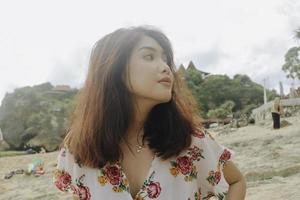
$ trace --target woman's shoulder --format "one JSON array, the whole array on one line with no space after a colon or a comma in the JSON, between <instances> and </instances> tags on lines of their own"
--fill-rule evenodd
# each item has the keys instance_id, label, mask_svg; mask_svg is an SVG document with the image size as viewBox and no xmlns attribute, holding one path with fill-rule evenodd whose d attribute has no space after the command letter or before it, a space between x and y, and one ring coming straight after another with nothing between
<instances>
[{"instance_id":1,"label":"woman's shoulder","mask_svg":"<svg viewBox=\"0 0 300 200\"><path fill-rule=\"evenodd\" d=\"M185 149L175 158L178 162L185 161L190 164L193 163L196 165L201 165L201 168L206 167L217 167L218 169L222 169L226 162L232 159L235 152L220 143L213 137L211 133L202 127L201 127L194 130L191 135L191 144ZM170 159L173 160L174 158Z\"/></svg>"},{"instance_id":2,"label":"woman's shoulder","mask_svg":"<svg viewBox=\"0 0 300 200\"><path fill-rule=\"evenodd\" d=\"M66 162L75 163L75 161L74 157L71 152L70 152L68 147L64 145L64 146L60 148L57 158L58 164L60 163L58 162Z\"/></svg>"},{"instance_id":3,"label":"woman's shoulder","mask_svg":"<svg viewBox=\"0 0 300 200\"><path fill-rule=\"evenodd\" d=\"M88 198L86 199L90 199L91 195L91 189L90 184L90 180L94 175L93 170L79 165L75 162L74 156L72 154L66 146L65 146L60 149L60 150L58 154L57 161L57 166L53 173L53 182L57 189L61 190L59 191L67 192L76 196L84 196Z\"/></svg>"},{"instance_id":4,"label":"woman's shoulder","mask_svg":"<svg viewBox=\"0 0 300 200\"><path fill-rule=\"evenodd\" d=\"M192 134L192 140L191 144L188 148L181 152L181 154L174 159L170 160L168 164L169 173L174 177L178 177L182 176L184 182L191 182L196 181L199 187L203 188L203 194L208 194L209 191L212 194L222 194L228 190L228 184L227 184L223 174L223 168L226 163L232 159L233 152L231 150L217 142L210 132L205 129L201 128L197 128Z\"/></svg>"},{"instance_id":5,"label":"woman's shoulder","mask_svg":"<svg viewBox=\"0 0 300 200\"><path fill-rule=\"evenodd\" d=\"M74 158L70 152L69 152L68 148L64 147L61 147L59 151L57 157L56 163L56 167L55 172L57 173L59 172L61 174L67 174L71 176L71 175L73 171L74 165L75 165Z\"/></svg>"},{"instance_id":6,"label":"woman's shoulder","mask_svg":"<svg viewBox=\"0 0 300 200\"><path fill-rule=\"evenodd\" d=\"M191 145L189 149L193 149L199 151L197 152L202 152L202 156L205 161L206 159L206 162L210 162L216 165L220 168L222 168L225 163L233 158L234 153L233 151L222 144L222 141L217 141L212 135L209 131L201 127L193 131L192 136L192 140Z\"/></svg>"},{"instance_id":7,"label":"woman's shoulder","mask_svg":"<svg viewBox=\"0 0 300 200\"><path fill-rule=\"evenodd\" d=\"M217 141L209 131L203 128L201 128L197 130L192 134L192 138L193 137L189 155L190 154L193 155L198 160L195 163L195 165L198 170L198 177L197 179L202 186L205 185L205 188L211 188L207 190L213 192L217 195L224 195L228 190L228 184L225 179L223 172L224 167L229 160L230 162L233 158L234 152L222 144L222 141Z\"/></svg>"},{"instance_id":8,"label":"woman's shoulder","mask_svg":"<svg viewBox=\"0 0 300 200\"><path fill-rule=\"evenodd\" d=\"M196 127L198 128L194 129L191 135L191 145L202 146L200 147L205 148L206 146L205 144L212 142L216 142L215 138L212 135L208 130L202 127Z\"/></svg>"}]
</instances>

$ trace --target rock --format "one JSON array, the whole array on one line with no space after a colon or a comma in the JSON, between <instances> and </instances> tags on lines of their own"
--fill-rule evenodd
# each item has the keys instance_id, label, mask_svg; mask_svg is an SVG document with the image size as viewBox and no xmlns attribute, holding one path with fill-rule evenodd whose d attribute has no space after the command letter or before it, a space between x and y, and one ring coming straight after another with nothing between
<instances>
[{"instance_id":1,"label":"rock","mask_svg":"<svg viewBox=\"0 0 300 200\"><path fill-rule=\"evenodd\" d=\"M36 151L35 147L39 148L44 147L46 151L52 151L57 149L61 142L66 130L69 125L69 116L74 107L74 98L78 91L77 89L64 91L63 92L53 91L53 87L50 83L46 83L31 87L16 88L14 92L6 94L3 100L0 109L0 125L4 124L6 126L1 127L3 136L6 142L12 150L25 150L24 145L28 143L33 145L29 146ZM55 145L54 142L58 142Z\"/></svg>"},{"instance_id":2,"label":"rock","mask_svg":"<svg viewBox=\"0 0 300 200\"><path fill-rule=\"evenodd\" d=\"M292 115L292 113L287 111L284 113L284 117L291 117Z\"/></svg>"},{"instance_id":3,"label":"rock","mask_svg":"<svg viewBox=\"0 0 300 200\"><path fill-rule=\"evenodd\" d=\"M286 127L292 125L291 123L285 120L281 120L280 125L281 128Z\"/></svg>"},{"instance_id":4,"label":"rock","mask_svg":"<svg viewBox=\"0 0 300 200\"><path fill-rule=\"evenodd\" d=\"M249 120L249 124L255 124L255 119L253 118L249 118L248 122Z\"/></svg>"},{"instance_id":5,"label":"rock","mask_svg":"<svg viewBox=\"0 0 300 200\"><path fill-rule=\"evenodd\" d=\"M209 128L217 128L218 127L218 123L213 123L209 125Z\"/></svg>"},{"instance_id":6,"label":"rock","mask_svg":"<svg viewBox=\"0 0 300 200\"><path fill-rule=\"evenodd\" d=\"M231 127L234 128L238 128L248 126L248 120L246 119L234 119L232 123L231 122Z\"/></svg>"},{"instance_id":7,"label":"rock","mask_svg":"<svg viewBox=\"0 0 300 200\"><path fill-rule=\"evenodd\" d=\"M231 124L231 127L234 128L239 128L239 125L238 120L234 119Z\"/></svg>"},{"instance_id":8,"label":"rock","mask_svg":"<svg viewBox=\"0 0 300 200\"><path fill-rule=\"evenodd\" d=\"M243 127L248 126L248 121L246 120L242 120L240 121L239 122L239 127Z\"/></svg>"},{"instance_id":9,"label":"rock","mask_svg":"<svg viewBox=\"0 0 300 200\"><path fill-rule=\"evenodd\" d=\"M37 152L30 148L26 150L26 153L29 154L33 154L37 153Z\"/></svg>"},{"instance_id":10,"label":"rock","mask_svg":"<svg viewBox=\"0 0 300 200\"><path fill-rule=\"evenodd\" d=\"M47 152L51 152L57 150L63 139L59 137L55 136L47 135L39 135L35 137L28 142L27 145L31 147L39 147L40 151L43 147Z\"/></svg>"}]
</instances>

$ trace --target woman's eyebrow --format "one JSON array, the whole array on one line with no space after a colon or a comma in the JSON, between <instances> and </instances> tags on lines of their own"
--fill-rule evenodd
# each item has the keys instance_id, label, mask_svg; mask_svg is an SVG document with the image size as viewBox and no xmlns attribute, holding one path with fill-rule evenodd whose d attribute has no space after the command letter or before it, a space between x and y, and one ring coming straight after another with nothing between
<instances>
[{"instance_id":1,"label":"woman's eyebrow","mask_svg":"<svg viewBox=\"0 0 300 200\"><path fill-rule=\"evenodd\" d=\"M152 51L157 52L157 49L153 47L149 46L144 46L138 49L138 51L140 51L144 49L147 49ZM162 53L163 54L165 54L164 50Z\"/></svg>"}]
</instances>

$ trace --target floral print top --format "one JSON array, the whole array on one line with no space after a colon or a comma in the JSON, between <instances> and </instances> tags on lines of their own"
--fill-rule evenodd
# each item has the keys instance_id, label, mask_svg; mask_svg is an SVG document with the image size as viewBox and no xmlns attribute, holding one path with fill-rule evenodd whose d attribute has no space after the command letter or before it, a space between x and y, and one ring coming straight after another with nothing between
<instances>
[{"instance_id":1,"label":"floral print top","mask_svg":"<svg viewBox=\"0 0 300 200\"><path fill-rule=\"evenodd\" d=\"M57 167L53 174L54 184L60 191L69 192L77 196L81 200L95 200L99 199L120 200L149 200L153 199L160 200L204 200L213 199L224 200L229 186L224 177L222 170L226 162L232 159L233 152L216 142L206 130L200 129L192 133L192 142L190 147L182 152L179 156L171 158L167 160L162 160L157 156L153 160L147 177L136 196L133 199L130 193L130 186L127 178L119 163L107 164L102 169L97 169L80 166L74 162L74 158L66 148L62 148L58 156Z\"/></svg>"}]
</instances>

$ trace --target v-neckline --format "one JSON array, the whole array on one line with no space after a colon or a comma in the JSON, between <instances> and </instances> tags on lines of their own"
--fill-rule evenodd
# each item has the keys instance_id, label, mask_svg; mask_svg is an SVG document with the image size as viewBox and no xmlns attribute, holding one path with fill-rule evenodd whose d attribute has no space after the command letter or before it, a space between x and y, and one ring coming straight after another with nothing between
<instances>
[{"instance_id":1,"label":"v-neckline","mask_svg":"<svg viewBox=\"0 0 300 200\"><path fill-rule=\"evenodd\" d=\"M143 190L143 186L144 186L146 181L149 179L152 174L152 173L154 170L154 165L156 161L157 158L156 153L154 153L153 160L151 161L149 169L145 178L144 179L142 184L138 190L136 194L135 193L133 197L130 190L131 190L129 179L128 179L126 174L121 164L121 162L118 162L118 164L125 179L126 178L128 181L128 187L129 189L128 194L132 200L135 200L138 194Z\"/></svg>"}]
</instances>

